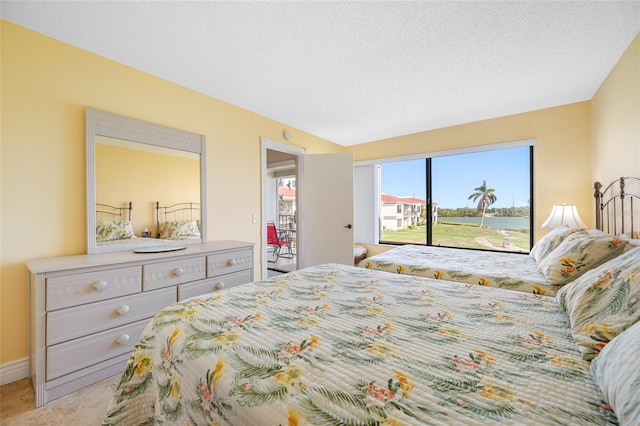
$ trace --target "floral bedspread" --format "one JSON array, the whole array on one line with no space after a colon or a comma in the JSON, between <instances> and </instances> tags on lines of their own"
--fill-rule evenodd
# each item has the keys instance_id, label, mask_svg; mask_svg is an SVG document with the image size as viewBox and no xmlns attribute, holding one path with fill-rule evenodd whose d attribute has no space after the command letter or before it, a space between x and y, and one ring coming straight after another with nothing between
<instances>
[{"instance_id":1,"label":"floral bedspread","mask_svg":"<svg viewBox=\"0 0 640 426\"><path fill-rule=\"evenodd\" d=\"M427 246L404 245L365 259L358 266L365 268L410 275L415 275L432 278L486 286L497 287L543 295L554 296L563 285L552 285L539 270L536 261L526 254L508 253L501 253L478 250L467 250L451 248Z\"/></svg>"},{"instance_id":2,"label":"floral bedspread","mask_svg":"<svg viewBox=\"0 0 640 426\"><path fill-rule=\"evenodd\" d=\"M542 425L581 424L600 425L617 423L594 384L587 361L583 360L571 337L567 316L560 309L553 298L370 270L329 263L173 304L157 314L139 338L104 417L104 425L172 424L267 425L397 425L418 424L441 425L531 424Z\"/></svg>"}]
</instances>

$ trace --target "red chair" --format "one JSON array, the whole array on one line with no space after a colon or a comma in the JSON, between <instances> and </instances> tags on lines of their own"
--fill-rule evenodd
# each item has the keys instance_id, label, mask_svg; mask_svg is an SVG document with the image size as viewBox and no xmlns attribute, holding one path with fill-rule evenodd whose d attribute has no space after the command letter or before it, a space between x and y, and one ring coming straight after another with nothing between
<instances>
[{"instance_id":1,"label":"red chair","mask_svg":"<svg viewBox=\"0 0 640 426\"><path fill-rule=\"evenodd\" d=\"M276 257L275 260L267 260L270 262L275 262L281 257L287 258L289 259L293 258L292 254L291 245L291 241L286 230L279 231L276 227L274 222L267 222L267 243L268 247L272 247L274 256ZM283 247L287 249L286 253L281 252Z\"/></svg>"}]
</instances>

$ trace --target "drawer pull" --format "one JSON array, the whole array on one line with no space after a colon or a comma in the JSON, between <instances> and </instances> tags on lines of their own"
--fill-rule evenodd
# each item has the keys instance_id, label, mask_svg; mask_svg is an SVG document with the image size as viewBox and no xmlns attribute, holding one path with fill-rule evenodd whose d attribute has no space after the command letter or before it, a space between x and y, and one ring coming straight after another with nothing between
<instances>
[{"instance_id":1,"label":"drawer pull","mask_svg":"<svg viewBox=\"0 0 640 426\"><path fill-rule=\"evenodd\" d=\"M171 272L173 276L178 277L182 276L184 272L184 271L182 268L178 267L176 268L174 268Z\"/></svg>"},{"instance_id":2,"label":"drawer pull","mask_svg":"<svg viewBox=\"0 0 640 426\"><path fill-rule=\"evenodd\" d=\"M121 345L126 345L128 342L130 338L129 335L125 334L123 334L116 339L116 342Z\"/></svg>"},{"instance_id":3,"label":"drawer pull","mask_svg":"<svg viewBox=\"0 0 640 426\"><path fill-rule=\"evenodd\" d=\"M214 290L217 291L222 289L226 286L225 285L223 282L219 282L214 285Z\"/></svg>"},{"instance_id":4,"label":"drawer pull","mask_svg":"<svg viewBox=\"0 0 640 426\"><path fill-rule=\"evenodd\" d=\"M102 291L106 289L107 287L107 282L104 280L99 280L95 282L94 282L92 286L96 291Z\"/></svg>"},{"instance_id":5,"label":"drawer pull","mask_svg":"<svg viewBox=\"0 0 640 426\"><path fill-rule=\"evenodd\" d=\"M236 259L232 258L230 259L226 262L227 267L228 266L232 266L236 265L237 262Z\"/></svg>"},{"instance_id":6,"label":"drawer pull","mask_svg":"<svg viewBox=\"0 0 640 426\"><path fill-rule=\"evenodd\" d=\"M116 310L116 311L120 316L124 316L128 313L130 309L128 305L120 305Z\"/></svg>"}]
</instances>

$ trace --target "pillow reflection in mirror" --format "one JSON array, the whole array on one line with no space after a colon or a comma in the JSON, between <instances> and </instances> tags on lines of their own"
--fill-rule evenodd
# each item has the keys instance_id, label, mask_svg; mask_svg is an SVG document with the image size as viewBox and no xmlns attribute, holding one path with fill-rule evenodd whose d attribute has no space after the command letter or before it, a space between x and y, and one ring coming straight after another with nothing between
<instances>
[{"instance_id":1,"label":"pillow reflection in mirror","mask_svg":"<svg viewBox=\"0 0 640 426\"><path fill-rule=\"evenodd\" d=\"M160 227L160 238L165 239L178 239L181 237L201 237L197 221L193 220L176 220L162 223Z\"/></svg>"},{"instance_id":2,"label":"pillow reflection in mirror","mask_svg":"<svg viewBox=\"0 0 640 426\"><path fill-rule=\"evenodd\" d=\"M98 221L96 224L96 242L105 241L110 241L115 240L135 238L131 221Z\"/></svg>"}]
</instances>

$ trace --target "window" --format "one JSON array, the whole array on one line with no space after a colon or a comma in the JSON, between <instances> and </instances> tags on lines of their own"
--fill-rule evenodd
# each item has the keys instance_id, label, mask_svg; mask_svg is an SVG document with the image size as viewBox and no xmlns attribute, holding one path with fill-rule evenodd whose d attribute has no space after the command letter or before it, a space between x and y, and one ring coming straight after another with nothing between
<instances>
[{"instance_id":1,"label":"window","mask_svg":"<svg viewBox=\"0 0 640 426\"><path fill-rule=\"evenodd\" d=\"M474 152L458 153L379 163L379 243L394 244L416 244L529 253L532 242L531 230L532 180L532 166L533 146L529 143L518 146Z\"/></svg>"}]
</instances>

